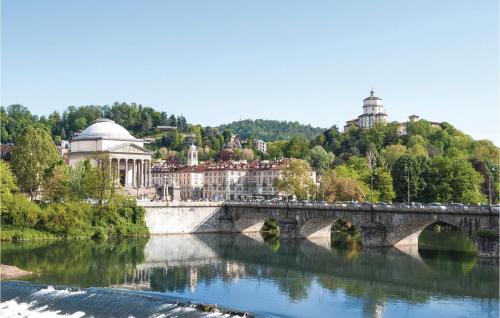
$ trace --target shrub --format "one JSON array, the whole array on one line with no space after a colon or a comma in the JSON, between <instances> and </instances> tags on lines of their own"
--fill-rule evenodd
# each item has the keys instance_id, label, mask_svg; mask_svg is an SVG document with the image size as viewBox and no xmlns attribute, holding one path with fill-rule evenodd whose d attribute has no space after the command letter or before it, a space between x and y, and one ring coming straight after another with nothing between
<instances>
[{"instance_id":1,"label":"shrub","mask_svg":"<svg viewBox=\"0 0 500 318\"><path fill-rule=\"evenodd\" d=\"M46 208L46 214L44 222L45 228L51 232L63 234L70 237L90 237L94 232L91 225L92 215L92 209L90 205L82 202L68 202L66 203L55 203L49 204Z\"/></svg>"},{"instance_id":2,"label":"shrub","mask_svg":"<svg viewBox=\"0 0 500 318\"><path fill-rule=\"evenodd\" d=\"M6 224L11 224L18 227L22 228L29 227L35 227L42 218L43 212L38 205L28 200L28 198L23 195L19 194L14 194L11 198L7 200L3 200L2 205L2 221Z\"/></svg>"}]
</instances>

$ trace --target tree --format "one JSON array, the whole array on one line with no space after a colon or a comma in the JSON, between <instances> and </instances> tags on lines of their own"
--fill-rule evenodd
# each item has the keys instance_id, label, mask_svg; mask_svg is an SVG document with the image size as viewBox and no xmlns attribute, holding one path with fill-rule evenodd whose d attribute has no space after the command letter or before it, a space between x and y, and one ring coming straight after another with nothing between
<instances>
[{"instance_id":1,"label":"tree","mask_svg":"<svg viewBox=\"0 0 500 318\"><path fill-rule=\"evenodd\" d=\"M393 180L391 175L386 169L382 168L377 168L374 172L374 188L378 195L378 200L384 202L390 202L396 197L393 187Z\"/></svg>"},{"instance_id":2,"label":"tree","mask_svg":"<svg viewBox=\"0 0 500 318\"><path fill-rule=\"evenodd\" d=\"M244 148L246 149L242 149L241 154L241 160L252 161L254 158L254 154L253 150L249 148Z\"/></svg>"},{"instance_id":3,"label":"tree","mask_svg":"<svg viewBox=\"0 0 500 318\"><path fill-rule=\"evenodd\" d=\"M284 150L285 146L288 142L284 140L279 140L272 142L268 143L267 151L269 155L269 157L276 160L276 159L280 159L284 157Z\"/></svg>"},{"instance_id":4,"label":"tree","mask_svg":"<svg viewBox=\"0 0 500 318\"><path fill-rule=\"evenodd\" d=\"M438 156L431 160L427 177L428 188L426 192L429 201L434 201L446 203L455 202L474 204L487 202L485 195L479 191L484 180L481 174L475 171L471 163L460 158L452 157Z\"/></svg>"},{"instance_id":5,"label":"tree","mask_svg":"<svg viewBox=\"0 0 500 318\"><path fill-rule=\"evenodd\" d=\"M287 142L283 150L284 150L285 156L289 158L294 158L301 159L305 157L307 153L308 149L308 143L306 139L304 137L300 136L293 136L289 142Z\"/></svg>"},{"instance_id":6,"label":"tree","mask_svg":"<svg viewBox=\"0 0 500 318\"><path fill-rule=\"evenodd\" d=\"M94 193L95 181L93 174L93 168L90 162L87 158L86 160L80 161L74 166L69 168L68 179L68 185L70 189L70 195L73 200L82 200L92 198Z\"/></svg>"},{"instance_id":7,"label":"tree","mask_svg":"<svg viewBox=\"0 0 500 318\"><path fill-rule=\"evenodd\" d=\"M47 132L44 129L28 126L17 139L16 145L14 148L12 158L12 166L18 180L21 191L27 192L32 200L36 197L46 171L56 163L60 158L54 143Z\"/></svg>"},{"instance_id":8,"label":"tree","mask_svg":"<svg viewBox=\"0 0 500 318\"><path fill-rule=\"evenodd\" d=\"M312 148L307 155L306 159L319 175L323 175L329 170L332 165L335 158L334 154L326 151L323 147L318 145Z\"/></svg>"},{"instance_id":9,"label":"tree","mask_svg":"<svg viewBox=\"0 0 500 318\"><path fill-rule=\"evenodd\" d=\"M342 201L359 201L361 202L366 200L366 194L369 190L367 186L362 181L358 180L355 172L351 171L349 167L345 166L340 166L337 168L329 171L323 178L320 190L324 195L324 200L329 202Z\"/></svg>"},{"instance_id":10,"label":"tree","mask_svg":"<svg viewBox=\"0 0 500 318\"><path fill-rule=\"evenodd\" d=\"M70 190L69 185L69 172L68 168L64 162L60 161L46 171L45 176L42 183L42 190L43 198L48 201L53 202L58 202L63 201L69 197Z\"/></svg>"},{"instance_id":11,"label":"tree","mask_svg":"<svg viewBox=\"0 0 500 318\"><path fill-rule=\"evenodd\" d=\"M231 129L228 128L224 129L224 130L222 134L224 140L224 144L225 142L226 144L231 141L232 133Z\"/></svg>"},{"instance_id":12,"label":"tree","mask_svg":"<svg viewBox=\"0 0 500 318\"><path fill-rule=\"evenodd\" d=\"M17 182L15 177L12 173L10 167L8 163L0 159L0 203L3 201L8 201L12 199L12 195L17 191Z\"/></svg>"},{"instance_id":13,"label":"tree","mask_svg":"<svg viewBox=\"0 0 500 318\"><path fill-rule=\"evenodd\" d=\"M390 170L398 159L405 154L407 150L405 146L400 144L396 144L394 145L390 145L385 148L382 152L382 155L385 160L388 169Z\"/></svg>"},{"instance_id":14,"label":"tree","mask_svg":"<svg viewBox=\"0 0 500 318\"><path fill-rule=\"evenodd\" d=\"M282 168L280 177L274 180L274 185L279 191L284 193L288 196L295 195L298 199L303 200L313 196L315 191L315 183L312 177L313 172L308 162L304 160L296 159L292 159Z\"/></svg>"},{"instance_id":15,"label":"tree","mask_svg":"<svg viewBox=\"0 0 500 318\"><path fill-rule=\"evenodd\" d=\"M428 171L428 160L424 157L418 157L411 155L402 155L395 163L391 171L396 198L399 202L408 201L408 191L410 198L410 202L415 199L424 202L430 202L423 191L427 187L426 174Z\"/></svg>"}]
</instances>

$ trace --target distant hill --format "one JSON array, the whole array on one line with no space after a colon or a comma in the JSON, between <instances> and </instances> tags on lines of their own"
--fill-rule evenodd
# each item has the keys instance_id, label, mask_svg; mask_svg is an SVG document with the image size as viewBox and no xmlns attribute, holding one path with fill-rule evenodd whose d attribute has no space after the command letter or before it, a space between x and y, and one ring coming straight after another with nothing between
<instances>
[{"instance_id":1,"label":"distant hill","mask_svg":"<svg viewBox=\"0 0 500 318\"><path fill-rule=\"evenodd\" d=\"M288 140L295 135L303 135L308 139L312 139L314 138L326 129L318 127L313 127L310 125L305 125L298 122L258 119L254 120L246 119L219 126L221 130L228 128L235 134L239 134L243 138L253 137L255 139L261 139L265 141Z\"/></svg>"}]
</instances>

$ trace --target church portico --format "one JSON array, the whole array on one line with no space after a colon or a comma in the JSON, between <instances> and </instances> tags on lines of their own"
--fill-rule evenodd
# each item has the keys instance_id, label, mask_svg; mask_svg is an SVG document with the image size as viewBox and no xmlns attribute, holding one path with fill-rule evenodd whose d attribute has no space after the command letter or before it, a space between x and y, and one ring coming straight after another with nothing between
<instances>
[{"instance_id":1,"label":"church portico","mask_svg":"<svg viewBox=\"0 0 500 318\"><path fill-rule=\"evenodd\" d=\"M115 183L125 187L139 188L144 187L151 187L151 160L142 158L117 156L110 153L110 163L114 178L115 178Z\"/></svg>"}]
</instances>

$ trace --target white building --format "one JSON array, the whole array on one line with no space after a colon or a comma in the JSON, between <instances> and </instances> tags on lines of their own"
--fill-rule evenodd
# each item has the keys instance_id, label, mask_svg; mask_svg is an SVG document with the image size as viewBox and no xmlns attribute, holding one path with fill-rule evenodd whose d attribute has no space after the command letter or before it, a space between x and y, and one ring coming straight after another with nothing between
<instances>
[{"instance_id":1,"label":"white building","mask_svg":"<svg viewBox=\"0 0 500 318\"><path fill-rule=\"evenodd\" d=\"M127 130L110 119L100 118L88 127L80 134L72 139L70 143L70 150L68 156L69 165L73 166L78 162L89 158L95 165L95 158L96 154L105 154L109 159L110 167L114 169L117 180L123 187L132 187L136 188L147 187L152 184L151 175L151 166L152 153L143 147L146 140L134 138Z\"/></svg>"},{"instance_id":2,"label":"white building","mask_svg":"<svg viewBox=\"0 0 500 318\"><path fill-rule=\"evenodd\" d=\"M344 127L344 132L355 126L359 127L363 129L369 129L373 128L377 124L381 123L383 124L387 123L388 116L385 111L383 101L381 98L374 96L374 92L372 89L370 92L370 96L364 99L363 104L363 113L359 116L357 120L355 119L347 121Z\"/></svg>"},{"instance_id":3,"label":"white building","mask_svg":"<svg viewBox=\"0 0 500 318\"><path fill-rule=\"evenodd\" d=\"M254 140L253 145L257 150L263 153L267 153L267 143L265 141L261 140Z\"/></svg>"}]
</instances>

